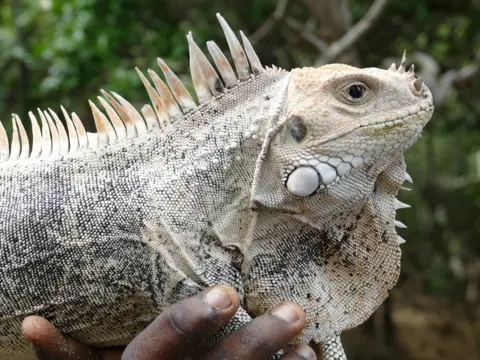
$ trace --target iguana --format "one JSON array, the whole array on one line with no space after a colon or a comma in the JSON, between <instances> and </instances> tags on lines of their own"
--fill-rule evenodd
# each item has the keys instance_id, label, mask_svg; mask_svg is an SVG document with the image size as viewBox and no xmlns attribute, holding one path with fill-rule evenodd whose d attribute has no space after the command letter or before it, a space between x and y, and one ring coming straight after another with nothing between
<instances>
[{"instance_id":1,"label":"iguana","mask_svg":"<svg viewBox=\"0 0 480 360\"><path fill-rule=\"evenodd\" d=\"M13 134L9 142L4 127L0 125L0 359L23 359L32 355L20 331L21 320L32 313L44 316L69 335L98 347L126 344L167 306L216 283L232 284L242 296L242 306L222 336L286 299L301 304L307 315L307 325L295 341L322 344L325 359L346 359L339 338L340 332L364 322L390 293L399 276L402 239L396 234L395 210L408 206L395 199L405 180L409 180L403 154L420 136L433 111L431 92L412 69L405 71L405 55L399 67L361 69L338 64L287 71L274 67L263 67L246 36L242 33L243 46L223 18L219 14L236 72L215 42L206 43L215 68L188 33L191 74L199 105L164 61L157 59L167 83L149 69L150 80L137 68L152 103L138 111L117 93L103 91L99 101L104 111L90 102L98 133L87 133L77 115L67 113L62 106L63 121L51 110L38 112L41 128L34 113L29 113L32 130L31 143L18 116L13 115Z\"/></svg>"}]
</instances>

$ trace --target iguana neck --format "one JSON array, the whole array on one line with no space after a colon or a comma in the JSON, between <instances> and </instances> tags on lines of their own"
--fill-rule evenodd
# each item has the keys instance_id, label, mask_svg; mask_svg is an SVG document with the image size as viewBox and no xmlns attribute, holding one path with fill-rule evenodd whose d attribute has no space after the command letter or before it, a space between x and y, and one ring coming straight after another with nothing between
<instances>
[{"instance_id":1,"label":"iguana neck","mask_svg":"<svg viewBox=\"0 0 480 360\"><path fill-rule=\"evenodd\" d=\"M272 70L257 76L250 81L239 85L190 113L179 123L173 124L163 132L160 146L165 156L157 156L143 166L142 174L155 189L152 194L160 194L167 181L169 185L169 190L188 197L197 204L203 217L203 224L211 224L211 229L224 245L233 245L243 250L249 242L249 230L253 216L249 210L252 185L255 169L260 160L262 149L266 141L266 133L277 121L283 107L289 76L288 72ZM192 219L186 218L184 226L189 227ZM192 226L192 231L198 231L199 224ZM158 168L166 169L159 173Z\"/></svg>"}]
</instances>

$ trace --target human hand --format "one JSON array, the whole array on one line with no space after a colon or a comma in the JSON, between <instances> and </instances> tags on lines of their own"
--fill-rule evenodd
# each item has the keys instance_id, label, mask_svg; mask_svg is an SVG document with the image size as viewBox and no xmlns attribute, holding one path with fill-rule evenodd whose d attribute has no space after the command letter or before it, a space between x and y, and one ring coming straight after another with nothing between
<instances>
[{"instance_id":1,"label":"human hand","mask_svg":"<svg viewBox=\"0 0 480 360\"><path fill-rule=\"evenodd\" d=\"M239 298L234 289L227 286L220 285L206 290L169 307L163 312L124 349L94 349L64 335L49 322L38 316L30 316L23 321L22 330L25 337L32 345L38 360L170 360L177 359L227 360L234 359L251 360L270 359L279 349L284 349L286 353L281 359L285 360L316 359L315 354L311 348L306 345L295 345L291 347L287 345L305 325L305 314L299 306L290 302L283 303L261 316L244 325L216 344L213 349L201 354L200 346L203 341L229 322L239 307Z\"/></svg>"}]
</instances>

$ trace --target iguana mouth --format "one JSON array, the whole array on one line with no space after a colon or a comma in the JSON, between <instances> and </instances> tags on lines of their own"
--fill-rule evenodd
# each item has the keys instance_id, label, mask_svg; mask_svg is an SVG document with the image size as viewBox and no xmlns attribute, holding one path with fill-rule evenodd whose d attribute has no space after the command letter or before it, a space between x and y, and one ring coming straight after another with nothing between
<instances>
[{"instance_id":1,"label":"iguana mouth","mask_svg":"<svg viewBox=\"0 0 480 360\"><path fill-rule=\"evenodd\" d=\"M317 146L326 144L330 142L335 141L344 137L359 129L368 128L384 128L385 125L389 126L400 123L410 124L419 120L421 121L422 127L425 126L433 113L434 107L432 101L427 101L420 105L416 105L408 109L402 110L395 116L381 116L371 119L369 119L345 133L331 137L328 137L324 140L316 143Z\"/></svg>"},{"instance_id":2,"label":"iguana mouth","mask_svg":"<svg viewBox=\"0 0 480 360\"><path fill-rule=\"evenodd\" d=\"M387 127L389 128L396 127L393 125L403 124L407 124L407 125L415 123L419 121L421 122L422 126L426 125L431 116L433 112L433 104L430 102L426 102L421 104L413 106L407 109L402 110L397 112L396 116L382 116L371 119L362 123L355 129L364 128L383 128Z\"/></svg>"}]
</instances>

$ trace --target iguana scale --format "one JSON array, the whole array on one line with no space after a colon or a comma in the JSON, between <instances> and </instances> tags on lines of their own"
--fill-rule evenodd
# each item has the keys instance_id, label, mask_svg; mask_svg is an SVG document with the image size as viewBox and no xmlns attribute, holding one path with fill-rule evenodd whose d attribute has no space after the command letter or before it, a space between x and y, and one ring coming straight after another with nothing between
<instances>
[{"instance_id":1,"label":"iguana scale","mask_svg":"<svg viewBox=\"0 0 480 360\"><path fill-rule=\"evenodd\" d=\"M158 59L168 87L154 71L149 70L150 81L137 69L152 102L138 111L117 93L102 92L105 98L98 98L104 112L90 101L98 133L87 133L78 117L63 110L63 121L52 111L38 111L41 128L35 115L30 113L33 137L31 145L19 117L14 115L11 141L0 125L0 359L27 359L32 353L20 333L20 323L27 315L37 314L48 318L65 333L94 346L125 345L166 307L211 285L221 283L233 285L242 296L242 307L220 337L285 300L295 301L307 312L307 327L294 341L322 344L325 360L345 358L339 339L340 332L364 322L386 298L400 275L400 239L395 230L395 211L406 206L395 198L407 176L403 152L417 140L433 112L431 92L412 70L405 71L405 56L399 67L361 69L337 64L287 71L273 67L263 67L247 38L241 33L243 47L223 18L218 14L236 70L214 42L206 43L216 69L188 34L190 69L199 105L163 60Z\"/></svg>"}]
</instances>

